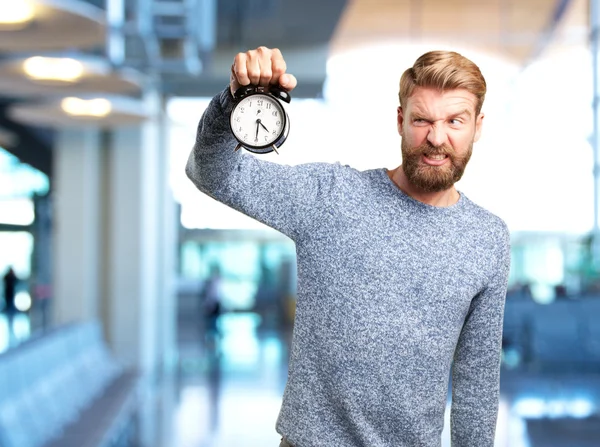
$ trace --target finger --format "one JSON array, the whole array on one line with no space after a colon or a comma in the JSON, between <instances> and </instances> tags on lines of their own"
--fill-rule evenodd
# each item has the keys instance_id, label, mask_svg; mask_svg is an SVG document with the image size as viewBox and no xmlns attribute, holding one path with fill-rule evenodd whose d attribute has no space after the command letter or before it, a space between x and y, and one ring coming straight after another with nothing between
<instances>
[{"instance_id":1,"label":"finger","mask_svg":"<svg viewBox=\"0 0 600 447\"><path fill-rule=\"evenodd\" d=\"M247 73L249 79L251 85L259 85L261 75L260 56L257 50L251 50L246 53L247 55L246 65Z\"/></svg>"},{"instance_id":2,"label":"finger","mask_svg":"<svg viewBox=\"0 0 600 447\"><path fill-rule=\"evenodd\" d=\"M235 96L235 93L241 86L238 81L236 76L234 64L232 64L231 68L230 79L230 83L229 85L232 96Z\"/></svg>"},{"instance_id":3,"label":"finger","mask_svg":"<svg viewBox=\"0 0 600 447\"><path fill-rule=\"evenodd\" d=\"M264 87L267 87L271 81L272 75L272 50L265 47L259 47L256 51L258 56L258 60L260 68L260 75L259 79L258 84Z\"/></svg>"},{"instance_id":4,"label":"finger","mask_svg":"<svg viewBox=\"0 0 600 447\"><path fill-rule=\"evenodd\" d=\"M291 74L287 73L286 73L279 78L279 85L285 90L289 92L290 91L294 89L297 85L297 80L295 76Z\"/></svg>"},{"instance_id":5,"label":"finger","mask_svg":"<svg viewBox=\"0 0 600 447\"><path fill-rule=\"evenodd\" d=\"M279 83L279 80L282 75L285 74L287 68L286 63L284 59L280 50L276 48L272 50L271 58L271 62L272 76L270 82L271 84L276 85Z\"/></svg>"},{"instance_id":6,"label":"finger","mask_svg":"<svg viewBox=\"0 0 600 447\"><path fill-rule=\"evenodd\" d=\"M247 64L247 59L248 57L246 53L238 53L235 58L232 70L232 74L236 82L241 86L250 84L250 79L248 75Z\"/></svg>"}]
</instances>

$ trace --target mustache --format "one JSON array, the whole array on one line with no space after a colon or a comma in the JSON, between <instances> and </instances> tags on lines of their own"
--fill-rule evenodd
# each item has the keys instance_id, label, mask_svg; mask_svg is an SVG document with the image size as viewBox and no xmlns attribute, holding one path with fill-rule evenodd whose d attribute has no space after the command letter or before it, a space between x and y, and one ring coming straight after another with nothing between
<instances>
[{"instance_id":1,"label":"mustache","mask_svg":"<svg viewBox=\"0 0 600 447\"><path fill-rule=\"evenodd\" d=\"M453 158L457 155L453 148L446 144L439 146L435 146L428 142L427 142L415 147L409 149L409 153L412 155L418 155L422 154L433 155L446 155Z\"/></svg>"}]
</instances>

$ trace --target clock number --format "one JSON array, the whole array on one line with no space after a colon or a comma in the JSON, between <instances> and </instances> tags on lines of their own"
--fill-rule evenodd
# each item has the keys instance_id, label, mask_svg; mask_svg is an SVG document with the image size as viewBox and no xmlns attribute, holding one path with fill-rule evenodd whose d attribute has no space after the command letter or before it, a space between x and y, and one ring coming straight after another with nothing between
<instances>
[{"instance_id":1,"label":"clock number","mask_svg":"<svg viewBox=\"0 0 600 447\"><path fill-rule=\"evenodd\" d=\"M239 123L241 120L242 119L238 116L236 119L236 123L237 121Z\"/></svg>"},{"instance_id":2,"label":"clock number","mask_svg":"<svg viewBox=\"0 0 600 447\"><path fill-rule=\"evenodd\" d=\"M247 139L248 135L249 134L245 134L243 138L245 141Z\"/></svg>"},{"instance_id":3,"label":"clock number","mask_svg":"<svg viewBox=\"0 0 600 447\"><path fill-rule=\"evenodd\" d=\"M240 107L240 113L244 113L245 112L245 108L244 107Z\"/></svg>"},{"instance_id":4,"label":"clock number","mask_svg":"<svg viewBox=\"0 0 600 447\"><path fill-rule=\"evenodd\" d=\"M239 130L240 133L243 129L240 125Z\"/></svg>"},{"instance_id":5,"label":"clock number","mask_svg":"<svg viewBox=\"0 0 600 447\"><path fill-rule=\"evenodd\" d=\"M276 123L277 126L278 124L278 127L281 123L282 122L278 120Z\"/></svg>"},{"instance_id":6,"label":"clock number","mask_svg":"<svg viewBox=\"0 0 600 447\"><path fill-rule=\"evenodd\" d=\"M272 104L268 103L266 106L267 109L271 109L272 108Z\"/></svg>"},{"instance_id":7,"label":"clock number","mask_svg":"<svg viewBox=\"0 0 600 447\"><path fill-rule=\"evenodd\" d=\"M273 130L272 133L273 135L277 135L277 131L275 130Z\"/></svg>"},{"instance_id":8,"label":"clock number","mask_svg":"<svg viewBox=\"0 0 600 447\"><path fill-rule=\"evenodd\" d=\"M264 138L266 143L268 140L268 136L265 136Z\"/></svg>"},{"instance_id":9,"label":"clock number","mask_svg":"<svg viewBox=\"0 0 600 447\"><path fill-rule=\"evenodd\" d=\"M257 100L257 106L263 106L263 100Z\"/></svg>"},{"instance_id":10,"label":"clock number","mask_svg":"<svg viewBox=\"0 0 600 447\"><path fill-rule=\"evenodd\" d=\"M278 112L277 111L273 111L272 114L273 116L277 117L278 116Z\"/></svg>"}]
</instances>

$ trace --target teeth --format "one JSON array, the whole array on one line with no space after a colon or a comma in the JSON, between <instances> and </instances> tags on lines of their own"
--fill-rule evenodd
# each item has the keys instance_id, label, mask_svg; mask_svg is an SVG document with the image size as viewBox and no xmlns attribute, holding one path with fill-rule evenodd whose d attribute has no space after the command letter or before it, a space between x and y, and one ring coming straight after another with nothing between
<instances>
[{"instance_id":1,"label":"teeth","mask_svg":"<svg viewBox=\"0 0 600 447\"><path fill-rule=\"evenodd\" d=\"M446 155L441 154L439 155L427 155L427 158L434 160L441 160L446 158Z\"/></svg>"}]
</instances>

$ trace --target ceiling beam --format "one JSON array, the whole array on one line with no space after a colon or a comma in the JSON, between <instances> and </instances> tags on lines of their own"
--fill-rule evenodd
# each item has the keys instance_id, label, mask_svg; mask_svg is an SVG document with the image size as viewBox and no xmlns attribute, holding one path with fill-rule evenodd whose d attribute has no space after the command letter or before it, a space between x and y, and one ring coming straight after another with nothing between
<instances>
[{"instance_id":1,"label":"ceiling beam","mask_svg":"<svg viewBox=\"0 0 600 447\"><path fill-rule=\"evenodd\" d=\"M31 226L25 226L0 223L0 232L31 232Z\"/></svg>"}]
</instances>

